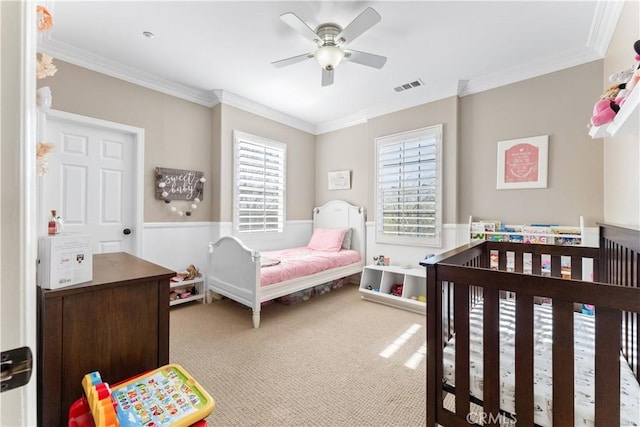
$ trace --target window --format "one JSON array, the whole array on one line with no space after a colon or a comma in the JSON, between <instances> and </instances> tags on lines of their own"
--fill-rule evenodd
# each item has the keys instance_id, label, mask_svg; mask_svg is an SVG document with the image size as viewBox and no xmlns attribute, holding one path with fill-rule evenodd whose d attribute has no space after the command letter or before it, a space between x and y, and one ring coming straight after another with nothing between
<instances>
[{"instance_id":1,"label":"window","mask_svg":"<svg viewBox=\"0 0 640 427\"><path fill-rule=\"evenodd\" d=\"M251 135L234 130L234 175L235 179L234 204L234 233L252 233L283 232L285 205L285 182L286 144Z\"/></svg>"},{"instance_id":2,"label":"window","mask_svg":"<svg viewBox=\"0 0 640 427\"><path fill-rule=\"evenodd\" d=\"M377 214L376 221L378 242L385 243L407 244L433 246L441 246L441 195L442 181L441 176L442 124L376 139L377 155Z\"/></svg>"}]
</instances>

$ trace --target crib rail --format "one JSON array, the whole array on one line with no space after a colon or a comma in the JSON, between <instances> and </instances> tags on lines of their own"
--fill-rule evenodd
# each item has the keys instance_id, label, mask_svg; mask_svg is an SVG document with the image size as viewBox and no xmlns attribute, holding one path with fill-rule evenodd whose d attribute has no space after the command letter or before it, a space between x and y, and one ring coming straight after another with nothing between
<instances>
[{"instance_id":1,"label":"crib rail","mask_svg":"<svg viewBox=\"0 0 640 427\"><path fill-rule=\"evenodd\" d=\"M600 225L600 249L602 253L600 260L600 268L603 282L634 288L640 288L640 230L631 230L627 228L614 225ZM639 313L631 311L622 311L622 340L621 351L628 362L638 381L640 382L640 338ZM640 306L640 298L635 302Z\"/></svg>"},{"instance_id":2,"label":"crib rail","mask_svg":"<svg viewBox=\"0 0 640 427\"><path fill-rule=\"evenodd\" d=\"M574 311L583 304L595 305L595 409L596 425L620 425L620 351L624 356L638 379L638 344L640 340L637 324L640 296L638 281L640 267L637 247L640 237L629 236L628 230L618 230L602 225L601 230L601 249L575 246L529 245L514 243L484 241L469 244L423 262L427 270L427 354L434 357L428 357L428 405L427 409L428 425L469 425L470 400L469 385L469 311L479 299L483 299L483 412L489 416L487 425L496 425L500 415L499 313L500 299L507 296L516 298L515 364L517 373L515 387L515 411L519 425L534 425L533 389L534 379L533 355L534 305L545 299L551 299L553 314L552 378L553 382L553 425L574 425L574 370L566 368L574 363ZM455 413L443 408L443 348L454 334L456 338L455 381Z\"/></svg>"}]
</instances>

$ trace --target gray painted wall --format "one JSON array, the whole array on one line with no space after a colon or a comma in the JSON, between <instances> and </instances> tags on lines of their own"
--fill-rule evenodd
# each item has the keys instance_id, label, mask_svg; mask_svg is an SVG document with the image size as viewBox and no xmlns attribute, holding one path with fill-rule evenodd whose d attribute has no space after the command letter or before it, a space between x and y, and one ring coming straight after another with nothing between
<instances>
[{"instance_id":1,"label":"gray painted wall","mask_svg":"<svg viewBox=\"0 0 640 427\"><path fill-rule=\"evenodd\" d=\"M222 104L221 109L221 129L220 134L221 160L219 164L214 164L215 168L220 168L220 184L221 198L215 202L220 204L220 221L232 221L233 209L233 131L237 130L287 144L286 197L286 221L310 219L314 205L314 195L313 191L315 180L315 136L299 130L253 114L234 107Z\"/></svg>"},{"instance_id":2,"label":"gray painted wall","mask_svg":"<svg viewBox=\"0 0 640 427\"><path fill-rule=\"evenodd\" d=\"M155 167L201 170L207 179L204 199L189 221L232 221L233 129L286 143L288 154L287 189L287 220L310 219L315 197L312 190L315 186L315 136L254 114L226 105L219 105L209 108L176 98L58 60L53 60L59 71L54 76L40 82L40 86L50 86L53 96L53 108L86 116L137 126L145 129L145 167L144 222L163 222L180 221L179 217L173 216L163 203L155 198Z\"/></svg>"},{"instance_id":3,"label":"gray painted wall","mask_svg":"<svg viewBox=\"0 0 640 427\"><path fill-rule=\"evenodd\" d=\"M512 223L550 222L576 226L581 215L585 217L586 226L590 226L603 219L603 169L601 140L590 140L587 127L594 103L601 93L602 61L598 61L461 98L453 97L371 119L369 123L317 136L316 201L320 205L335 196L367 206L369 221L375 220L375 138L382 136L440 123L444 125L443 157L444 168L443 223L467 223L470 215L484 219L497 219ZM548 187L544 189L496 190L497 141L549 134L549 162ZM326 172L341 169L352 169L354 185L351 190L330 193L326 189ZM367 192L358 182L364 177Z\"/></svg>"},{"instance_id":4,"label":"gray painted wall","mask_svg":"<svg viewBox=\"0 0 640 427\"><path fill-rule=\"evenodd\" d=\"M456 209L458 197L457 178L458 125L457 120L457 97L451 97L445 99L374 118L369 120L368 127L368 136L370 144L369 157L369 163L372 167L368 199L369 219L375 220L375 204L376 192L374 176L375 172L375 139L380 137L410 130L439 124L443 124L443 206L443 223L456 223Z\"/></svg>"},{"instance_id":5,"label":"gray painted wall","mask_svg":"<svg viewBox=\"0 0 640 427\"><path fill-rule=\"evenodd\" d=\"M496 219L511 223L555 223L565 225L579 225L579 216L584 216L586 225L590 226L603 219L603 169L601 140L590 140L587 127L594 103L601 93L602 60L590 63L461 98L460 123L461 135L460 144L459 185L460 207L457 221L465 223L470 215L484 219ZM497 141L549 134L547 189L496 190Z\"/></svg>"},{"instance_id":6,"label":"gray painted wall","mask_svg":"<svg viewBox=\"0 0 640 427\"><path fill-rule=\"evenodd\" d=\"M227 105L207 108L59 61L57 75L45 81L53 90L53 108L146 128L145 177L145 221L174 221L153 197L153 167L158 166L201 169L208 178L208 196L193 220L232 221L232 130L236 129L284 142L288 145L287 220L310 220L312 207L336 198L367 207L369 221L375 221L375 138L399 132L440 123L444 124L444 223L467 223L469 215L484 219L498 219L512 223L546 222L577 224L579 216L584 216L588 227L604 219L633 224L638 215L639 157L637 135L612 143L589 139L587 126L593 105L603 90L603 77L627 64L629 42L638 32L625 8L621 24L612 42L605 71L601 60L461 98L453 97L370 119L366 123L316 136ZM548 187L544 189L496 190L497 141L549 134L549 162ZM351 190L328 191L327 172L346 169L352 172ZM637 4L627 2L626 8L638 8Z\"/></svg>"},{"instance_id":7,"label":"gray painted wall","mask_svg":"<svg viewBox=\"0 0 640 427\"><path fill-rule=\"evenodd\" d=\"M54 76L38 81L38 86L50 86L53 99L52 108L81 115L139 127L145 129L144 178L144 222L178 221L178 217L170 212L162 201L155 199L155 167L162 167L203 171L207 180L204 199L189 221L207 221L211 219L214 180L210 179L212 172L212 130L211 109L203 106L136 85L58 60L53 59L58 71Z\"/></svg>"},{"instance_id":8,"label":"gray painted wall","mask_svg":"<svg viewBox=\"0 0 640 427\"><path fill-rule=\"evenodd\" d=\"M432 125L443 124L443 146L444 178L443 197L444 221L452 223L456 222L457 188L456 164L457 160L457 97L445 99L370 119L367 123L319 135L316 140L316 204L320 205L334 198L339 198L367 208L367 221L375 221L375 156L376 138ZM352 190L327 191L327 172L345 169L352 170Z\"/></svg>"},{"instance_id":9,"label":"gray painted wall","mask_svg":"<svg viewBox=\"0 0 640 427\"><path fill-rule=\"evenodd\" d=\"M315 193L315 201L318 206L334 199L341 199L358 206L363 206L367 208L368 219L372 218L371 210L372 205L369 201L369 193L373 177L372 169L374 165L371 155L372 145L368 139L368 128L366 124L362 124L316 136ZM351 190L328 190L328 171L351 170Z\"/></svg>"}]
</instances>

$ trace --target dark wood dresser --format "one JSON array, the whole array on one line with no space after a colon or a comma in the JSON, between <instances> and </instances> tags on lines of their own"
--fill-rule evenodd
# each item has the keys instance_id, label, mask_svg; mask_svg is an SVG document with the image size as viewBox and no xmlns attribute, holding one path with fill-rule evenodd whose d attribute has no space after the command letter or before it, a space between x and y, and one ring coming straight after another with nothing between
<instances>
[{"instance_id":1,"label":"dark wood dresser","mask_svg":"<svg viewBox=\"0 0 640 427\"><path fill-rule=\"evenodd\" d=\"M93 255L93 281L53 290L38 288L38 421L41 426L67 426L69 406L84 394L80 383L84 375L93 371L100 371L103 381L112 384L168 363L169 359L169 280L175 272L126 253L111 253Z\"/></svg>"}]
</instances>

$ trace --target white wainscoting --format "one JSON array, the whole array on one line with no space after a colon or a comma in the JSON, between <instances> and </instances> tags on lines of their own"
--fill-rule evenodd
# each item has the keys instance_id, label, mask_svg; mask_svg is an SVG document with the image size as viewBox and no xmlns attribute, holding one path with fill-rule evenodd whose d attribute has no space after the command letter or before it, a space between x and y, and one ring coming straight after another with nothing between
<instances>
[{"instance_id":1,"label":"white wainscoting","mask_svg":"<svg viewBox=\"0 0 640 427\"><path fill-rule=\"evenodd\" d=\"M232 222L192 222L188 223L168 222L144 223L142 258L175 271L184 271L188 265L195 264L205 275L207 271L207 265L208 243L217 241L220 237L232 234ZM284 234L278 236L270 235L259 237L242 237L243 242L252 249L259 251L273 250L306 245L310 239L312 231L312 220L304 221L290 221L286 223Z\"/></svg>"},{"instance_id":2,"label":"white wainscoting","mask_svg":"<svg viewBox=\"0 0 640 427\"><path fill-rule=\"evenodd\" d=\"M375 222L366 222L367 236L367 259L365 263L370 264L374 263L373 257L383 255L390 258L390 264L395 265L409 265L415 268L419 268L419 262L423 260L427 254L438 254L447 250L452 249L461 244L468 242L468 225L462 224L443 224L442 247L434 247L405 245L385 244L376 242ZM467 240L464 242L465 235Z\"/></svg>"},{"instance_id":3,"label":"white wainscoting","mask_svg":"<svg viewBox=\"0 0 640 427\"><path fill-rule=\"evenodd\" d=\"M383 255L390 258L390 263L396 265L410 264L413 267L417 267L427 254L438 254L470 242L469 228L469 224L443 224L443 232L442 247L438 248L422 246L394 245L377 243L375 240L375 222L366 222L367 234L367 264L373 263L373 257ZM598 234L600 230L596 227L584 227L583 245L597 247L599 246L599 239Z\"/></svg>"},{"instance_id":4,"label":"white wainscoting","mask_svg":"<svg viewBox=\"0 0 640 427\"><path fill-rule=\"evenodd\" d=\"M184 271L191 263L204 272L206 268L208 245L212 235L212 222L191 222L187 223L169 222L144 223L142 258L175 271Z\"/></svg>"},{"instance_id":5,"label":"white wainscoting","mask_svg":"<svg viewBox=\"0 0 640 427\"><path fill-rule=\"evenodd\" d=\"M279 235L269 234L253 235L247 234L235 236L245 243L245 245L254 250L261 251L268 251L295 247L306 246L311 238L313 225L312 220L298 220L294 221L286 221L283 234ZM232 235L232 222L214 223L213 236L213 242L223 236Z\"/></svg>"},{"instance_id":6,"label":"white wainscoting","mask_svg":"<svg viewBox=\"0 0 640 427\"><path fill-rule=\"evenodd\" d=\"M232 235L232 222L204 222L180 223L144 223L142 258L176 271L183 271L188 265L194 264L206 275L208 244L223 236ZM444 224L443 229L443 244L442 248L380 244L375 241L375 222L366 222L367 237L367 264L373 263L373 256L384 255L390 257L391 264L399 265L408 264L416 268L428 253L437 254L469 242L468 224ZM243 241L249 248L259 251L275 250L290 247L304 246L309 242L312 232L312 220L307 220L287 221L284 234L275 238L271 235L259 237L243 237ZM585 228L584 245L589 246L598 246L598 227Z\"/></svg>"}]
</instances>

